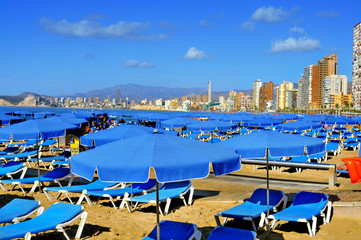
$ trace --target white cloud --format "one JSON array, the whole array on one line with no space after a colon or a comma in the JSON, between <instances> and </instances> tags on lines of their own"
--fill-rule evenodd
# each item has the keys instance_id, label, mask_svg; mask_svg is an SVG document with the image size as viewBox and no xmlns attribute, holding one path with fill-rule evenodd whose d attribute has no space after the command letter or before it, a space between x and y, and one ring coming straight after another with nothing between
<instances>
[{"instance_id":1,"label":"white cloud","mask_svg":"<svg viewBox=\"0 0 361 240\"><path fill-rule=\"evenodd\" d=\"M272 23L276 23L280 22L284 20L291 15L292 11L288 12L283 10L282 7L277 8L270 6L268 7L263 7L259 8L252 14L251 19L255 21L262 22Z\"/></svg>"},{"instance_id":2,"label":"white cloud","mask_svg":"<svg viewBox=\"0 0 361 240\"><path fill-rule=\"evenodd\" d=\"M295 26L288 31L291 33L298 33L303 35L304 36L308 35L307 34L305 31L305 29L300 27Z\"/></svg>"},{"instance_id":3,"label":"white cloud","mask_svg":"<svg viewBox=\"0 0 361 240\"><path fill-rule=\"evenodd\" d=\"M331 11L327 11L319 12L317 14L318 17L325 17L332 18L336 18L340 17L340 14L332 10Z\"/></svg>"},{"instance_id":4,"label":"white cloud","mask_svg":"<svg viewBox=\"0 0 361 240\"><path fill-rule=\"evenodd\" d=\"M208 22L205 20L201 20L198 25L202 27L204 27L208 26Z\"/></svg>"},{"instance_id":5,"label":"white cloud","mask_svg":"<svg viewBox=\"0 0 361 240\"><path fill-rule=\"evenodd\" d=\"M155 67L155 64L153 63L143 62L142 64L141 62L139 66L144 68L148 68Z\"/></svg>"},{"instance_id":6,"label":"white cloud","mask_svg":"<svg viewBox=\"0 0 361 240\"><path fill-rule=\"evenodd\" d=\"M241 30L244 31L254 31L255 29L255 24L254 22L246 21L245 23L244 21L241 27Z\"/></svg>"},{"instance_id":7,"label":"white cloud","mask_svg":"<svg viewBox=\"0 0 361 240\"><path fill-rule=\"evenodd\" d=\"M163 34L155 35L146 35L145 32L149 29L150 23L135 22L131 22L121 21L115 24L111 24L107 26L104 26L99 23L94 21L84 20L77 22L70 22L64 19L60 21L56 22L54 20L46 18L41 18L40 23L46 32L75 37L82 37L105 38L121 38L127 40L159 40L167 38L167 36Z\"/></svg>"},{"instance_id":8,"label":"white cloud","mask_svg":"<svg viewBox=\"0 0 361 240\"><path fill-rule=\"evenodd\" d=\"M122 65L129 68L139 68L137 67L144 68L148 68L155 67L155 64L153 63L144 62L140 63L139 61L135 60L128 60Z\"/></svg>"},{"instance_id":9,"label":"white cloud","mask_svg":"<svg viewBox=\"0 0 361 240\"><path fill-rule=\"evenodd\" d=\"M186 59L203 59L208 57L204 52L194 47L190 47L188 51L184 57Z\"/></svg>"},{"instance_id":10,"label":"white cloud","mask_svg":"<svg viewBox=\"0 0 361 240\"><path fill-rule=\"evenodd\" d=\"M274 53L285 52L307 52L319 49L321 46L319 41L305 37L297 38L289 37L288 39L284 40L280 40L273 42L270 52Z\"/></svg>"}]
</instances>

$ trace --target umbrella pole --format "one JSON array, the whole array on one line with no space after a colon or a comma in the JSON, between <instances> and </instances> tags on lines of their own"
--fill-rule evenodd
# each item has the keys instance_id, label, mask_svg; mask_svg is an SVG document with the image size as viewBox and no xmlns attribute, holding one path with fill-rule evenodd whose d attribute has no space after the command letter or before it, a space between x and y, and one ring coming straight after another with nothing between
<instances>
[{"instance_id":1,"label":"umbrella pole","mask_svg":"<svg viewBox=\"0 0 361 240\"><path fill-rule=\"evenodd\" d=\"M41 192L41 186L40 175L40 171L39 156L39 150L38 139L37 137L36 142L37 158L37 168L38 168L37 170L38 174L39 188L39 192Z\"/></svg>"},{"instance_id":2,"label":"umbrella pole","mask_svg":"<svg viewBox=\"0 0 361 240\"><path fill-rule=\"evenodd\" d=\"M267 181L266 186L267 184L267 214L266 219L269 215L269 148L266 148L266 159L267 165L266 169L267 175ZM270 228L267 220L266 223L267 231L270 231Z\"/></svg>"},{"instance_id":3,"label":"umbrella pole","mask_svg":"<svg viewBox=\"0 0 361 240\"><path fill-rule=\"evenodd\" d=\"M157 222L157 240L160 240L160 227L159 223L160 221L159 214L159 183L157 179L156 182L156 206Z\"/></svg>"},{"instance_id":4,"label":"umbrella pole","mask_svg":"<svg viewBox=\"0 0 361 240\"><path fill-rule=\"evenodd\" d=\"M58 156L58 162L60 159L60 155L59 157L60 153L60 148L59 137L57 138L58 142L57 140L58 145L57 143L58 152L57 150L58 154L57 153Z\"/></svg>"}]
</instances>

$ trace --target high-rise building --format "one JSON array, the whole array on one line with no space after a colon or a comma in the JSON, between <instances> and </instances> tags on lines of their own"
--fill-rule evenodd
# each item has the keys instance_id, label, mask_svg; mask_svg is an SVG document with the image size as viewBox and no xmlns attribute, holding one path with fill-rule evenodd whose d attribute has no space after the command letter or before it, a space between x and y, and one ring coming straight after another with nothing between
<instances>
[{"instance_id":1,"label":"high-rise building","mask_svg":"<svg viewBox=\"0 0 361 240\"><path fill-rule=\"evenodd\" d=\"M188 100L188 97L187 96L183 96L181 100L182 103Z\"/></svg>"},{"instance_id":2,"label":"high-rise building","mask_svg":"<svg viewBox=\"0 0 361 240\"><path fill-rule=\"evenodd\" d=\"M208 103L208 95L203 95L202 98L202 102L204 103Z\"/></svg>"},{"instance_id":3,"label":"high-rise building","mask_svg":"<svg viewBox=\"0 0 361 240\"><path fill-rule=\"evenodd\" d=\"M262 85L262 83L260 79L259 79L255 81L253 85L253 100L252 104L255 109L259 109L260 90L260 89Z\"/></svg>"},{"instance_id":4,"label":"high-rise building","mask_svg":"<svg viewBox=\"0 0 361 240\"><path fill-rule=\"evenodd\" d=\"M313 100L313 104L315 108L321 108L323 100L323 81L325 77L333 75L337 75L337 54L329 54L331 55L325 57L318 62L318 76L315 84L315 97Z\"/></svg>"},{"instance_id":5,"label":"high-rise building","mask_svg":"<svg viewBox=\"0 0 361 240\"><path fill-rule=\"evenodd\" d=\"M333 75L329 76L326 76L323 81L323 99L322 106L324 106L327 108L335 108L335 102L331 95L339 95L344 94L342 95L347 95L347 76L343 75Z\"/></svg>"},{"instance_id":6,"label":"high-rise building","mask_svg":"<svg viewBox=\"0 0 361 240\"><path fill-rule=\"evenodd\" d=\"M208 102L211 102L212 98L211 99L212 87L212 81L208 81Z\"/></svg>"},{"instance_id":7,"label":"high-rise building","mask_svg":"<svg viewBox=\"0 0 361 240\"><path fill-rule=\"evenodd\" d=\"M197 95L196 97L196 101L199 103L203 102L202 101L202 95Z\"/></svg>"},{"instance_id":8,"label":"high-rise building","mask_svg":"<svg viewBox=\"0 0 361 240\"><path fill-rule=\"evenodd\" d=\"M243 96L244 98L244 93L242 92L238 92L240 93L234 93L234 109L237 111L241 110L242 104L241 105L242 101Z\"/></svg>"},{"instance_id":9,"label":"high-rise building","mask_svg":"<svg viewBox=\"0 0 361 240\"><path fill-rule=\"evenodd\" d=\"M352 87L353 103L355 108L358 110L361 110L361 22L354 26L353 33L353 56Z\"/></svg>"},{"instance_id":10,"label":"high-rise building","mask_svg":"<svg viewBox=\"0 0 361 240\"><path fill-rule=\"evenodd\" d=\"M264 110L266 109L266 105L268 101L273 101L273 93L274 83L271 81L263 83L263 85L260 89L259 94L259 108L260 110Z\"/></svg>"},{"instance_id":11,"label":"high-rise building","mask_svg":"<svg viewBox=\"0 0 361 240\"><path fill-rule=\"evenodd\" d=\"M92 103L92 97L89 97L88 99L88 103Z\"/></svg>"},{"instance_id":12,"label":"high-rise building","mask_svg":"<svg viewBox=\"0 0 361 240\"><path fill-rule=\"evenodd\" d=\"M319 76L318 75L318 66L316 65L309 65L304 68L304 72L302 75L301 79L299 80L298 93L298 108L303 109L305 109L312 106L313 87L314 79ZM315 92L315 97L316 95L316 90Z\"/></svg>"},{"instance_id":13,"label":"high-rise building","mask_svg":"<svg viewBox=\"0 0 361 240\"><path fill-rule=\"evenodd\" d=\"M100 98L99 97L95 97L95 104L99 104L100 100Z\"/></svg>"},{"instance_id":14,"label":"high-rise building","mask_svg":"<svg viewBox=\"0 0 361 240\"><path fill-rule=\"evenodd\" d=\"M121 96L120 91L119 87L118 89L117 87L115 94L115 99L116 103L120 103Z\"/></svg>"},{"instance_id":15,"label":"high-rise building","mask_svg":"<svg viewBox=\"0 0 361 240\"><path fill-rule=\"evenodd\" d=\"M291 91L293 88L293 83L284 81L284 82L279 85L278 105L277 107L276 105L276 109L278 109L282 110L289 107L289 101L290 97L287 97L287 92Z\"/></svg>"}]
</instances>

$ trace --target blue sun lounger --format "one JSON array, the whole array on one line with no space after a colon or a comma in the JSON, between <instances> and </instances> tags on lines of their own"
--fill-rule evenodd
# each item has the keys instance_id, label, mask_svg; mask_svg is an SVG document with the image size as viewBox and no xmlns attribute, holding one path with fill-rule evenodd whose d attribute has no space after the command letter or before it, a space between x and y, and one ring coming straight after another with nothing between
<instances>
[{"instance_id":1,"label":"blue sun lounger","mask_svg":"<svg viewBox=\"0 0 361 240\"><path fill-rule=\"evenodd\" d=\"M47 168L45 164L46 163L52 163L53 161L57 161L59 158L59 161L63 161L68 159L70 159L64 156L49 156L47 157L43 157L39 158L39 164L41 163L45 169ZM26 159L26 160L30 168L31 166L32 168L31 163L35 163L35 168L37 165L37 158L30 158Z\"/></svg>"},{"instance_id":2,"label":"blue sun lounger","mask_svg":"<svg viewBox=\"0 0 361 240\"><path fill-rule=\"evenodd\" d=\"M70 169L66 168L57 168L49 172L44 175L40 176L40 181L41 183L46 182L53 182L58 183L61 187L60 181L63 180L69 176L71 176L70 180L69 181L69 185L71 185L73 178L73 174L70 173ZM26 194L26 193L21 184L33 184L32 189L31 187L30 193L34 192L39 183L39 178L37 177L28 177L28 178L5 180L0 180L0 186L4 191L8 191L7 190L4 185L5 184L10 184L15 185L13 189L17 186L21 189L24 194Z\"/></svg>"},{"instance_id":3,"label":"blue sun lounger","mask_svg":"<svg viewBox=\"0 0 361 240\"><path fill-rule=\"evenodd\" d=\"M12 144L8 144L8 147L21 147L25 149L31 147L35 146L36 144L36 140L28 140L28 141L24 143Z\"/></svg>"},{"instance_id":4,"label":"blue sun lounger","mask_svg":"<svg viewBox=\"0 0 361 240\"><path fill-rule=\"evenodd\" d=\"M227 210L220 212L214 216L218 226L222 226L218 217L225 217L224 221L222 225L224 226L228 218L238 219L251 221L254 231L258 230L257 229L254 222L254 219L260 217L259 228L263 227L267 211L267 189L259 188L253 192L250 198L243 203ZM269 189L269 210L273 212L283 203L282 208L285 208L287 202L287 198L283 191Z\"/></svg>"},{"instance_id":5,"label":"blue sun lounger","mask_svg":"<svg viewBox=\"0 0 361 240\"><path fill-rule=\"evenodd\" d=\"M119 208L123 208L126 203L125 202L124 198L128 198L132 192L132 194L138 194L142 193L145 194L154 189L156 185L156 180L154 179L149 179L148 182L144 183L133 183L132 186L128 186L123 188L113 189L96 190L84 189L81 196L78 201L77 204L81 204L81 203L85 197L87 203L91 206L92 204L90 199L89 196L97 196L98 198L98 202L101 197L109 198L114 208L117 209L113 199L114 197L118 197L118 200L121 196L125 196L124 197L119 207Z\"/></svg>"},{"instance_id":6,"label":"blue sun lounger","mask_svg":"<svg viewBox=\"0 0 361 240\"><path fill-rule=\"evenodd\" d=\"M317 193L301 191L296 194L296 195L291 205L287 208L279 212L272 215L268 216L267 220L274 220L270 228L273 228L277 220L291 221L296 222L302 222L307 223L307 226L310 236L315 236L316 232L317 220L317 216L321 216L323 219L323 223L325 224L329 223L332 203L328 199L328 195L321 193ZM310 220L312 220L312 230L310 224ZM327 213L324 212L327 207Z\"/></svg>"},{"instance_id":7,"label":"blue sun lounger","mask_svg":"<svg viewBox=\"0 0 361 240\"><path fill-rule=\"evenodd\" d=\"M0 209L0 224L3 224L12 222L17 223L24 219L28 218L30 216L34 213L37 212L38 215L42 213L43 211L43 207L41 206L39 201L32 200L26 199L16 198L11 201L4 206Z\"/></svg>"},{"instance_id":8,"label":"blue sun lounger","mask_svg":"<svg viewBox=\"0 0 361 240\"><path fill-rule=\"evenodd\" d=\"M180 197L184 202L185 206L191 205L194 191L194 187L190 181L182 181L180 182L171 182L163 184L159 191L159 202L166 201L166 204L164 212L160 209L159 210L162 215L167 215L170 205L172 198ZM137 207L139 203L156 203L156 192L152 192L147 194L128 198L124 198L128 211L131 212ZM188 205L184 197L184 195L189 191L190 192L188 201ZM133 209L131 209L129 202L134 202L136 203Z\"/></svg>"},{"instance_id":9,"label":"blue sun lounger","mask_svg":"<svg viewBox=\"0 0 361 240\"><path fill-rule=\"evenodd\" d=\"M359 149L360 143L356 138L349 138L344 141L345 146L344 144L343 148L347 149L351 148L353 151L357 151L355 150Z\"/></svg>"},{"instance_id":10,"label":"blue sun lounger","mask_svg":"<svg viewBox=\"0 0 361 240\"><path fill-rule=\"evenodd\" d=\"M312 160L316 160L318 162L316 163L321 163L324 159L326 162L328 155L326 150L325 152L324 152L313 154L308 155L309 158L312 162Z\"/></svg>"},{"instance_id":11,"label":"blue sun lounger","mask_svg":"<svg viewBox=\"0 0 361 240\"><path fill-rule=\"evenodd\" d=\"M248 230L225 227L217 226L219 227L214 228L211 233L207 240L225 240L223 239L232 240L256 240L256 232Z\"/></svg>"},{"instance_id":12,"label":"blue sun lounger","mask_svg":"<svg viewBox=\"0 0 361 240\"><path fill-rule=\"evenodd\" d=\"M58 202L51 206L40 215L29 220L25 221L15 224L0 227L0 240L19 238L23 237L27 240L30 239L32 234L40 233L51 230L56 230L63 233L66 239L70 240L68 235L63 228L71 224L80 217L80 222L75 238L78 239L80 238L86 219L88 213L83 210L83 206L79 205L75 205L71 204Z\"/></svg>"},{"instance_id":13,"label":"blue sun lounger","mask_svg":"<svg viewBox=\"0 0 361 240\"><path fill-rule=\"evenodd\" d=\"M37 152L36 150L25 150L24 152L16 153L17 154L0 155L0 160L4 160L6 163L9 160L13 160L17 161L17 160L29 158L34 156L38 153ZM40 150L39 152L39 156L41 154Z\"/></svg>"},{"instance_id":14,"label":"blue sun lounger","mask_svg":"<svg viewBox=\"0 0 361 240\"><path fill-rule=\"evenodd\" d=\"M25 167L25 163L16 161L10 161L0 166L0 177L6 176L12 179L12 175L22 171L20 178L23 178L26 172L27 168Z\"/></svg>"},{"instance_id":15,"label":"blue sun lounger","mask_svg":"<svg viewBox=\"0 0 361 240\"><path fill-rule=\"evenodd\" d=\"M340 141L336 140L331 140L330 142L326 144L326 151L328 152L332 152L334 156L335 156L340 153L341 147Z\"/></svg>"},{"instance_id":16,"label":"blue sun lounger","mask_svg":"<svg viewBox=\"0 0 361 240\"><path fill-rule=\"evenodd\" d=\"M291 158L290 162L297 163L306 163L310 162L310 157L309 159L308 155L303 155L299 156L295 156ZM303 172L302 171L302 168L298 167L296 167L296 171L299 173Z\"/></svg>"},{"instance_id":17,"label":"blue sun lounger","mask_svg":"<svg viewBox=\"0 0 361 240\"><path fill-rule=\"evenodd\" d=\"M13 154L17 153L19 150L19 148L17 147L8 147L2 151L0 151L0 155L4 155Z\"/></svg>"},{"instance_id":18,"label":"blue sun lounger","mask_svg":"<svg viewBox=\"0 0 361 240\"><path fill-rule=\"evenodd\" d=\"M170 240L168 239L177 240L194 240L192 239L200 240L201 238L202 233L197 229L197 225L190 223L179 222L166 220L164 220L159 223L160 229L160 239L163 240ZM143 238L143 240L156 240L157 238L157 227L155 227L150 233L147 237Z\"/></svg>"},{"instance_id":19,"label":"blue sun lounger","mask_svg":"<svg viewBox=\"0 0 361 240\"><path fill-rule=\"evenodd\" d=\"M73 203L69 195L69 193L79 193L84 192L82 191L86 189L89 190L104 190L104 189L118 186L121 183L117 182L103 182L98 179L98 180L95 181L88 184L78 185L69 186L57 187L47 187L43 189L46 195L51 202L52 199L48 192L56 192L60 194L57 197L57 199L64 193L70 202L71 203Z\"/></svg>"}]
</instances>

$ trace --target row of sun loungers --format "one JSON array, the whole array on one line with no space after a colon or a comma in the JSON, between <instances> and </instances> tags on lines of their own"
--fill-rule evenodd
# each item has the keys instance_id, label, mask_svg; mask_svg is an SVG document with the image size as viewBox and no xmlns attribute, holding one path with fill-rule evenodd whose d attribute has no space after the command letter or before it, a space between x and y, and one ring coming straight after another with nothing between
<instances>
[{"instance_id":1,"label":"row of sun loungers","mask_svg":"<svg viewBox=\"0 0 361 240\"><path fill-rule=\"evenodd\" d=\"M20 199L15 199L0 209L0 223L17 223L0 227L0 240L18 238L24 237L25 240L31 239L32 235L35 234L51 230L56 230L63 233L66 239L70 240L70 238L63 228L71 224L76 220L80 218L79 226L75 238L79 240L87 217L87 212L83 211L83 206L57 202L44 211L44 207L40 206L40 202L34 200ZM37 216L29 220L21 221L28 218L36 212Z\"/></svg>"}]
</instances>

